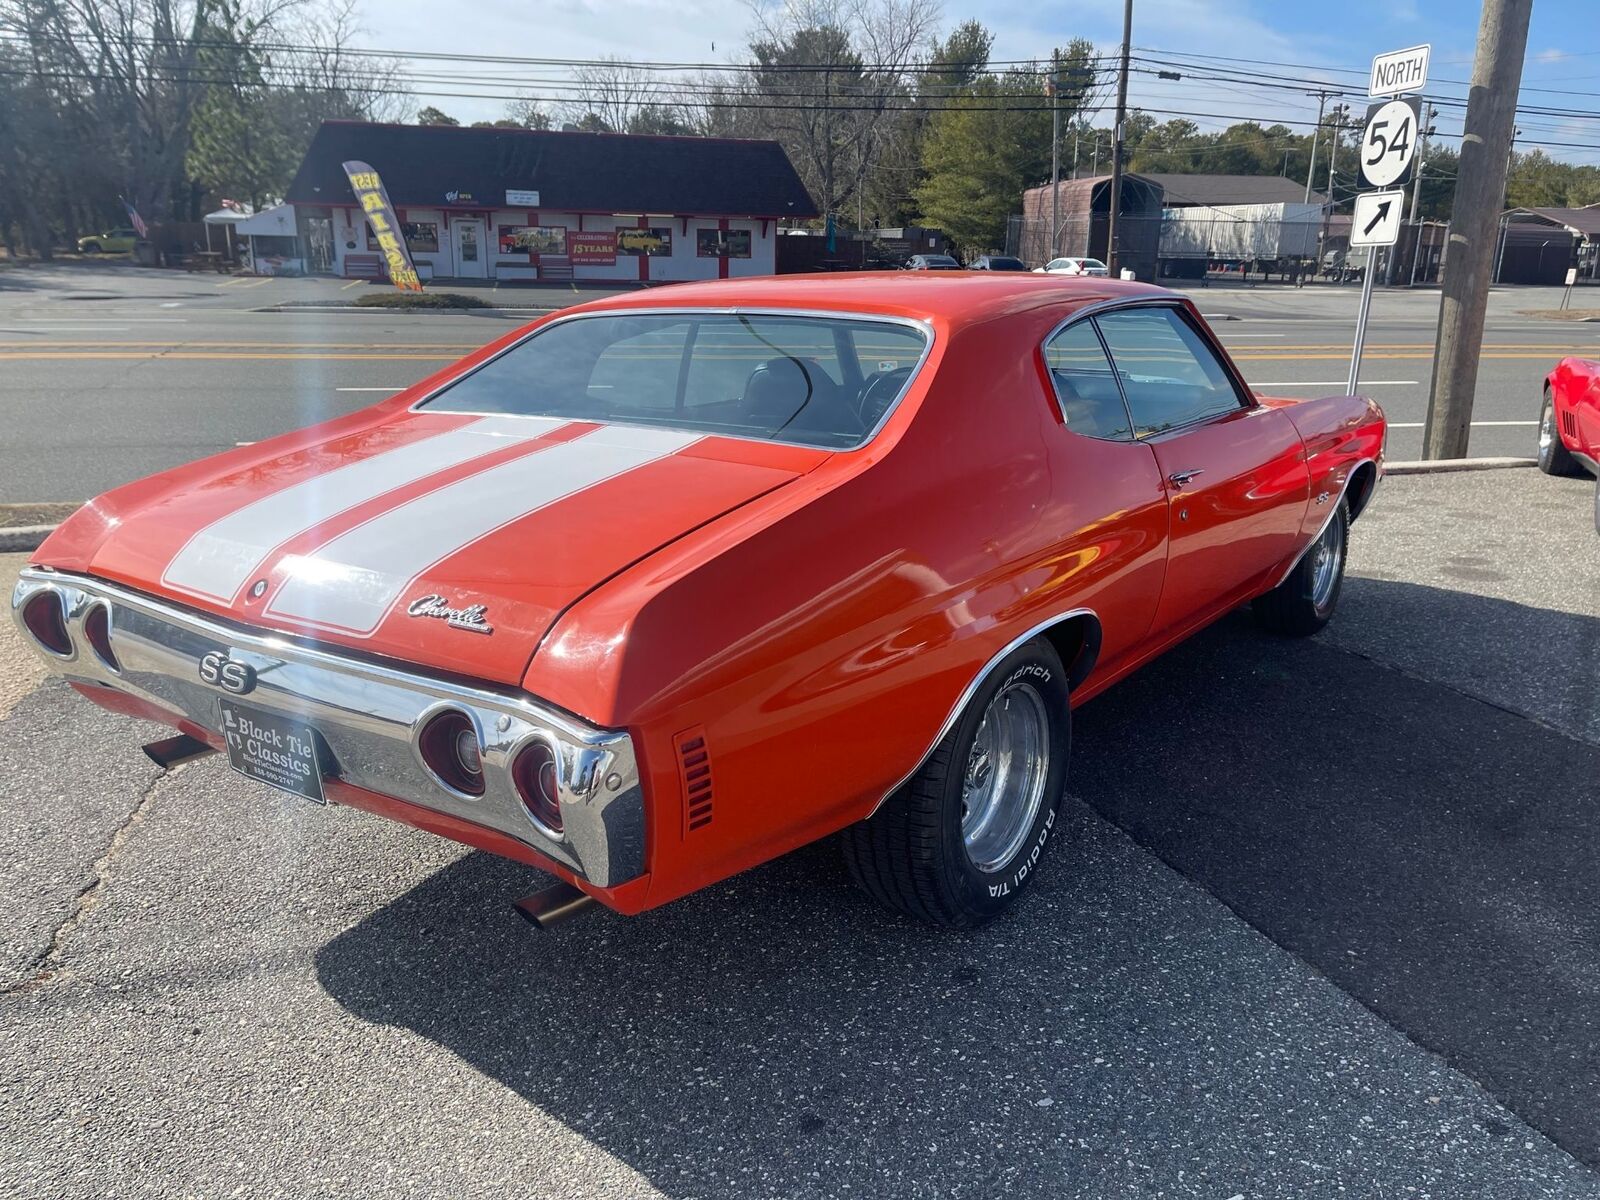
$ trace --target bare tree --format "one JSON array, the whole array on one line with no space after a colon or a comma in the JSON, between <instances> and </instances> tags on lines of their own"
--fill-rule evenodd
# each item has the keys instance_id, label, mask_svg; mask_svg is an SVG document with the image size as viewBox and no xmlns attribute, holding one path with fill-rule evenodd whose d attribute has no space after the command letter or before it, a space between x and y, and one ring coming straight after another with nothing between
<instances>
[{"instance_id":1,"label":"bare tree","mask_svg":"<svg viewBox=\"0 0 1600 1200\"><path fill-rule=\"evenodd\" d=\"M632 65L614 57L574 69L571 99L562 105L562 117L581 128L597 131L646 133L669 133L690 132L692 127L677 84L646 68Z\"/></svg>"},{"instance_id":2,"label":"bare tree","mask_svg":"<svg viewBox=\"0 0 1600 1200\"><path fill-rule=\"evenodd\" d=\"M826 218L835 216L858 198L913 91L908 80L912 69L927 54L940 14L938 0L788 0L776 7L749 0L756 27L750 48L756 60L752 95L764 112L763 123L783 142Z\"/></svg>"}]
</instances>

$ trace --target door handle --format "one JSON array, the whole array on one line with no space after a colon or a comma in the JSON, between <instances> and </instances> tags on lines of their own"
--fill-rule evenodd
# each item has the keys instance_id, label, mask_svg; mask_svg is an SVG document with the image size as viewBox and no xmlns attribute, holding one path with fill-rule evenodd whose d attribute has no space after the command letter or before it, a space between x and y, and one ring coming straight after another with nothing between
<instances>
[{"instance_id":1,"label":"door handle","mask_svg":"<svg viewBox=\"0 0 1600 1200\"><path fill-rule=\"evenodd\" d=\"M1196 477L1205 473L1203 469L1190 469L1173 472L1168 477L1168 481L1175 487L1181 488Z\"/></svg>"}]
</instances>

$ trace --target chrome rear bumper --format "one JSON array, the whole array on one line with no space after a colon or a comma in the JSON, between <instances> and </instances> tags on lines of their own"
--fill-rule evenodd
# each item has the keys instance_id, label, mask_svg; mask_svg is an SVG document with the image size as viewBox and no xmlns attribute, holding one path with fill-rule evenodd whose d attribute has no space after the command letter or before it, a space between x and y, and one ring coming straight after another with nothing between
<instances>
[{"instance_id":1,"label":"chrome rear bumper","mask_svg":"<svg viewBox=\"0 0 1600 1200\"><path fill-rule=\"evenodd\" d=\"M211 731L220 730L219 698L229 694L199 676L201 658L218 651L253 668L255 683L242 702L310 723L324 742L323 776L484 826L520 841L599 887L614 887L644 873L645 809L632 742L626 733L593 728L523 696L466 686L295 644L282 637L229 625L96 579L27 567L14 590L11 609L25 638L60 676L81 684L123 691ZM473 796L448 788L425 767L415 747L422 723L444 707L466 713L478 735L484 778L483 795ZM526 742L542 737L557 749L562 830L557 833L536 822L523 805L511 780L510 764ZM73 649L66 655L55 654L37 640L22 621L22 606L41 590L54 593L62 605ZM108 611L110 645L120 670L103 660L86 635L84 619L100 605Z\"/></svg>"}]
</instances>

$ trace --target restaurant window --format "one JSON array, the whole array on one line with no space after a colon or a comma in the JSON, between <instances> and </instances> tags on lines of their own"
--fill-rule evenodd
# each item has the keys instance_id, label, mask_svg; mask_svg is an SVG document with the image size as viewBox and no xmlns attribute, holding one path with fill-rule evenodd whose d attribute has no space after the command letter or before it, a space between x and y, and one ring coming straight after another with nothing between
<instances>
[{"instance_id":1,"label":"restaurant window","mask_svg":"<svg viewBox=\"0 0 1600 1200\"><path fill-rule=\"evenodd\" d=\"M672 253L672 232L670 228L660 227L645 228L616 228L616 254L631 256L670 257Z\"/></svg>"},{"instance_id":2,"label":"restaurant window","mask_svg":"<svg viewBox=\"0 0 1600 1200\"><path fill-rule=\"evenodd\" d=\"M751 258L751 234L749 230L698 229L697 234L697 256L702 257L729 258Z\"/></svg>"},{"instance_id":3,"label":"restaurant window","mask_svg":"<svg viewBox=\"0 0 1600 1200\"><path fill-rule=\"evenodd\" d=\"M407 248L413 252L437 253L439 249L439 231L437 222L401 222L401 228ZM379 249L374 231L369 222L366 227L366 241L368 251L375 251Z\"/></svg>"}]
</instances>

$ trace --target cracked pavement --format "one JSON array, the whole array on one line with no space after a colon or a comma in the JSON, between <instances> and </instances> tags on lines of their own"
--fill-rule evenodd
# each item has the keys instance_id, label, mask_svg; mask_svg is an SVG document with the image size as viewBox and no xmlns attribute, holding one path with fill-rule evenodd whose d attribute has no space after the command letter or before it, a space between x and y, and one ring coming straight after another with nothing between
<instances>
[{"instance_id":1,"label":"cracked pavement","mask_svg":"<svg viewBox=\"0 0 1600 1200\"><path fill-rule=\"evenodd\" d=\"M1600 1196L1596 1066L1600 740L1600 547L1589 524L1593 484L1509 471L1389 480L1354 532L1347 590L1332 628L1311 642L1281 642L1229 617L1079 712L1065 837L1017 912L976 935L934 934L876 910L849 888L830 845L815 846L639 919L597 914L536 936L507 907L538 874L348 809L320 810L239 780L215 757L162 777L137 748L161 730L99 712L54 682L32 688L0 722L0 831L9 884L0 892L5 996L0 994L0 1194L24 1196L952 1196Z\"/></svg>"}]
</instances>

